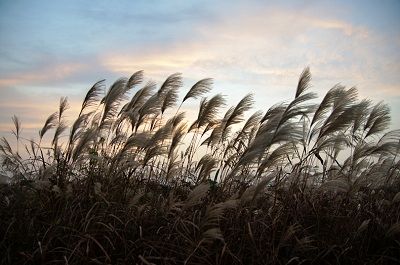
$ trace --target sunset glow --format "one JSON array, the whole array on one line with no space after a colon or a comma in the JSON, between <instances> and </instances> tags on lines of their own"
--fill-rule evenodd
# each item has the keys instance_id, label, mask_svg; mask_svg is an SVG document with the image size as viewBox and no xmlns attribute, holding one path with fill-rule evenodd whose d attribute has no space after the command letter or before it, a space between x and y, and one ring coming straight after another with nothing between
<instances>
[{"instance_id":1,"label":"sunset glow","mask_svg":"<svg viewBox=\"0 0 400 265\"><path fill-rule=\"evenodd\" d=\"M82 96L94 82L106 78L108 86L120 76L128 76L137 70L144 70L146 78L161 82L171 73L180 72L185 76L185 90L196 80L207 77L215 78L214 93L224 93L231 105L250 91L256 95L256 108L265 111L272 103L291 98L298 75L305 66L310 66L313 74L313 89L321 95L338 82L349 87L356 85L361 96L367 96L376 102L383 100L391 106L393 117L393 127L399 127L400 100L400 4L396 0L376 3L338 1L334 4L328 1L307 1L301 5L291 1L269 1L265 3L257 1L214 2L178 1L157 3L144 1L93 2L63 1L3 1L0 5L0 134L8 134L11 116L15 114L19 116L23 124L31 127L44 121L48 114L57 109L58 99L67 95L72 105L78 106Z\"/></svg>"}]
</instances>

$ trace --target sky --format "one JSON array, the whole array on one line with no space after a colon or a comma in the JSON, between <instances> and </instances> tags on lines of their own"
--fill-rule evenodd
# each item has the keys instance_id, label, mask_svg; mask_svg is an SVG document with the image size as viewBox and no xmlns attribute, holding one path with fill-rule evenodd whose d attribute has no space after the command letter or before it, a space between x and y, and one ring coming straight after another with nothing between
<instances>
[{"instance_id":1,"label":"sky","mask_svg":"<svg viewBox=\"0 0 400 265\"><path fill-rule=\"evenodd\" d=\"M312 89L321 97L338 82L349 88L354 86L358 87L360 99L367 97L376 102L383 101L389 104L392 111L392 129L400 127L400 1L172 1L39 1L0 0L0 136L9 136L12 128L11 117L15 114L22 121L23 133L35 136L49 114L56 112L60 96L67 96L71 106L69 119L74 117L87 90L97 81L106 79L109 87L118 77L128 76L139 70L144 70L146 79L160 83L171 74L181 72L184 78L183 94L197 81L209 77L214 79L213 94L220 93L225 94L229 105L234 105L248 93L254 93L256 101L254 110L266 111L272 104L293 99L298 78L303 69L309 65L313 76ZM197 109L199 103L191 101L185 106L189 112Z\"/></svg>"}]
</instances>

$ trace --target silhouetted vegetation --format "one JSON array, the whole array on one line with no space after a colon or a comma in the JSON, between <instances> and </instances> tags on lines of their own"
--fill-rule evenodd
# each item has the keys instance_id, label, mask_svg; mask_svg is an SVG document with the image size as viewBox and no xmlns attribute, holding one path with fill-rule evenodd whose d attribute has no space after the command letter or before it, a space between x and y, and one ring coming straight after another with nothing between
<instances>
[{"instance_id":1,"label":"silhouetted vegetation","mask_svg":"<svg viewBox=\"0 0 400 265\"><path fill-rule=\"evenodd\" d=\"M226 103L221 94L206 98L212 87L212 79L203 79L194 84L180 102L178 93L182 86L181 74L172 74L159 88L153 81L143 84L143 72L139 71L128 78L121 78L106 90L104 80L96 83L87 93L77 118L69 128L65 116L68 105L66 98L61 98L59 110L49 116L40 132L38 140L26 140L21 133L21 122L13 116L15 147L4 137L0 139L1 171L3 183L0 189L0 258L3 264L389 264L400 263L400 165L399 160L400 130L387 131L390 122L389 107L382 103L374 104L369 100L357 100L357 89L335 85L317 104L317 95L310 91L311 74L308 68L302 72L291 102L275 104L265 112L250 113L254 99L250 93L220 116ZM196 99L200 101L197 117L189 122L181 110L183 103Z\"/></svg>"}]
</instances>

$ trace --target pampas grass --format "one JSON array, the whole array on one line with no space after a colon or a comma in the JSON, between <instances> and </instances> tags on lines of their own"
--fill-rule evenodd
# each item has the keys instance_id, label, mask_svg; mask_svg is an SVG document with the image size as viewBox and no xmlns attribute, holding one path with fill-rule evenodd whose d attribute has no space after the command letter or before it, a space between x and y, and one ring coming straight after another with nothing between
<instances>
[{"instance_id":1,"label":"pampas grass","mask_svg":"<svg viewBox=\"0 0 400 265\"><path fill-rule=\"evenodd\" d=\"M120 78L107 90L103 80L94 84L85 96L77 119L69 126L64 116L68 108L67 98L61 98L59 110L48 117L40 131L38 141L24 139L21 120L14 116L12 133L17 143L15 148L5 137L0 138L1 185L0 190L0 261L4 264L279 264L392 264L399 262L400 198L399 130L388 131L390 119L388 106L381 102L375 105L370 100L357 98L357 89L336 85L316 104L316 93L311 91L311 73L308 67L301 73L293 98L286 103L277 103L265 111L250 112L255 98L250 94L225 111L226 97L222 95L206 96L211 90L212 79L204 79L197 82L179 100L179 90L184 89L181 74L177 73L168 77L159 87L153 81L145 82L142 70L127 78ZM179 109L189 100L201 100L195 120L191 120ZM53 133L51 144L46 145L43 135ZM69 130L69 135L62 137Z\"/></svg>"}]
</instances>

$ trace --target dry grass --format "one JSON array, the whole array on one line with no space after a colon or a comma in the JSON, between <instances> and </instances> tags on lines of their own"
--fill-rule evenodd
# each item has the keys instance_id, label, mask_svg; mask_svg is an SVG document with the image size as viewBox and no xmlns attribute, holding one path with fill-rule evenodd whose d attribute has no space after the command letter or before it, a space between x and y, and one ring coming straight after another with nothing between
<instances>
[{"instance_id":1,"label":"dry grass","mask_svg":"<svg viewBox=\"0 0 400 265\"><path fill-rule=\"evenodd\" d=\"M4 136L0 141L1 170L0 205L1 263L6 264L289 264L391 264L400 262L400 185L399 164L400 130L387 131L390 119L388 107L382 103L374 105L368 100L358 100L356 88L332 87L319 104L315 104L316 93L310 92L311 72L306 68L301 75L292 101L274 105L263 114L259 110L245 119L253 103L253 95L247 95L236 105L220 115L226 99L221 95L205 97L212 87L212 79L204 79L193 85L179 103L178 92L182 85L181 74L172 74L158 89L155 83L149 82L140 87L144 79L142 71L118 80L106 91L103 80L98 82L87 93L78 117L72 124L68 137L60 138L68 128L64 117L68 104L65 98L61 98L59 110L49 116L40 132L38 141L27 141L21 134L21 123L17 117L13 117L15 128L13 132L17 142L15 151ZM183 103L202 97L197 117L194 121L188 121L180 110ZM54 130L51 146L44 146L42 139Z\"/></svg>"}]
</instances>

